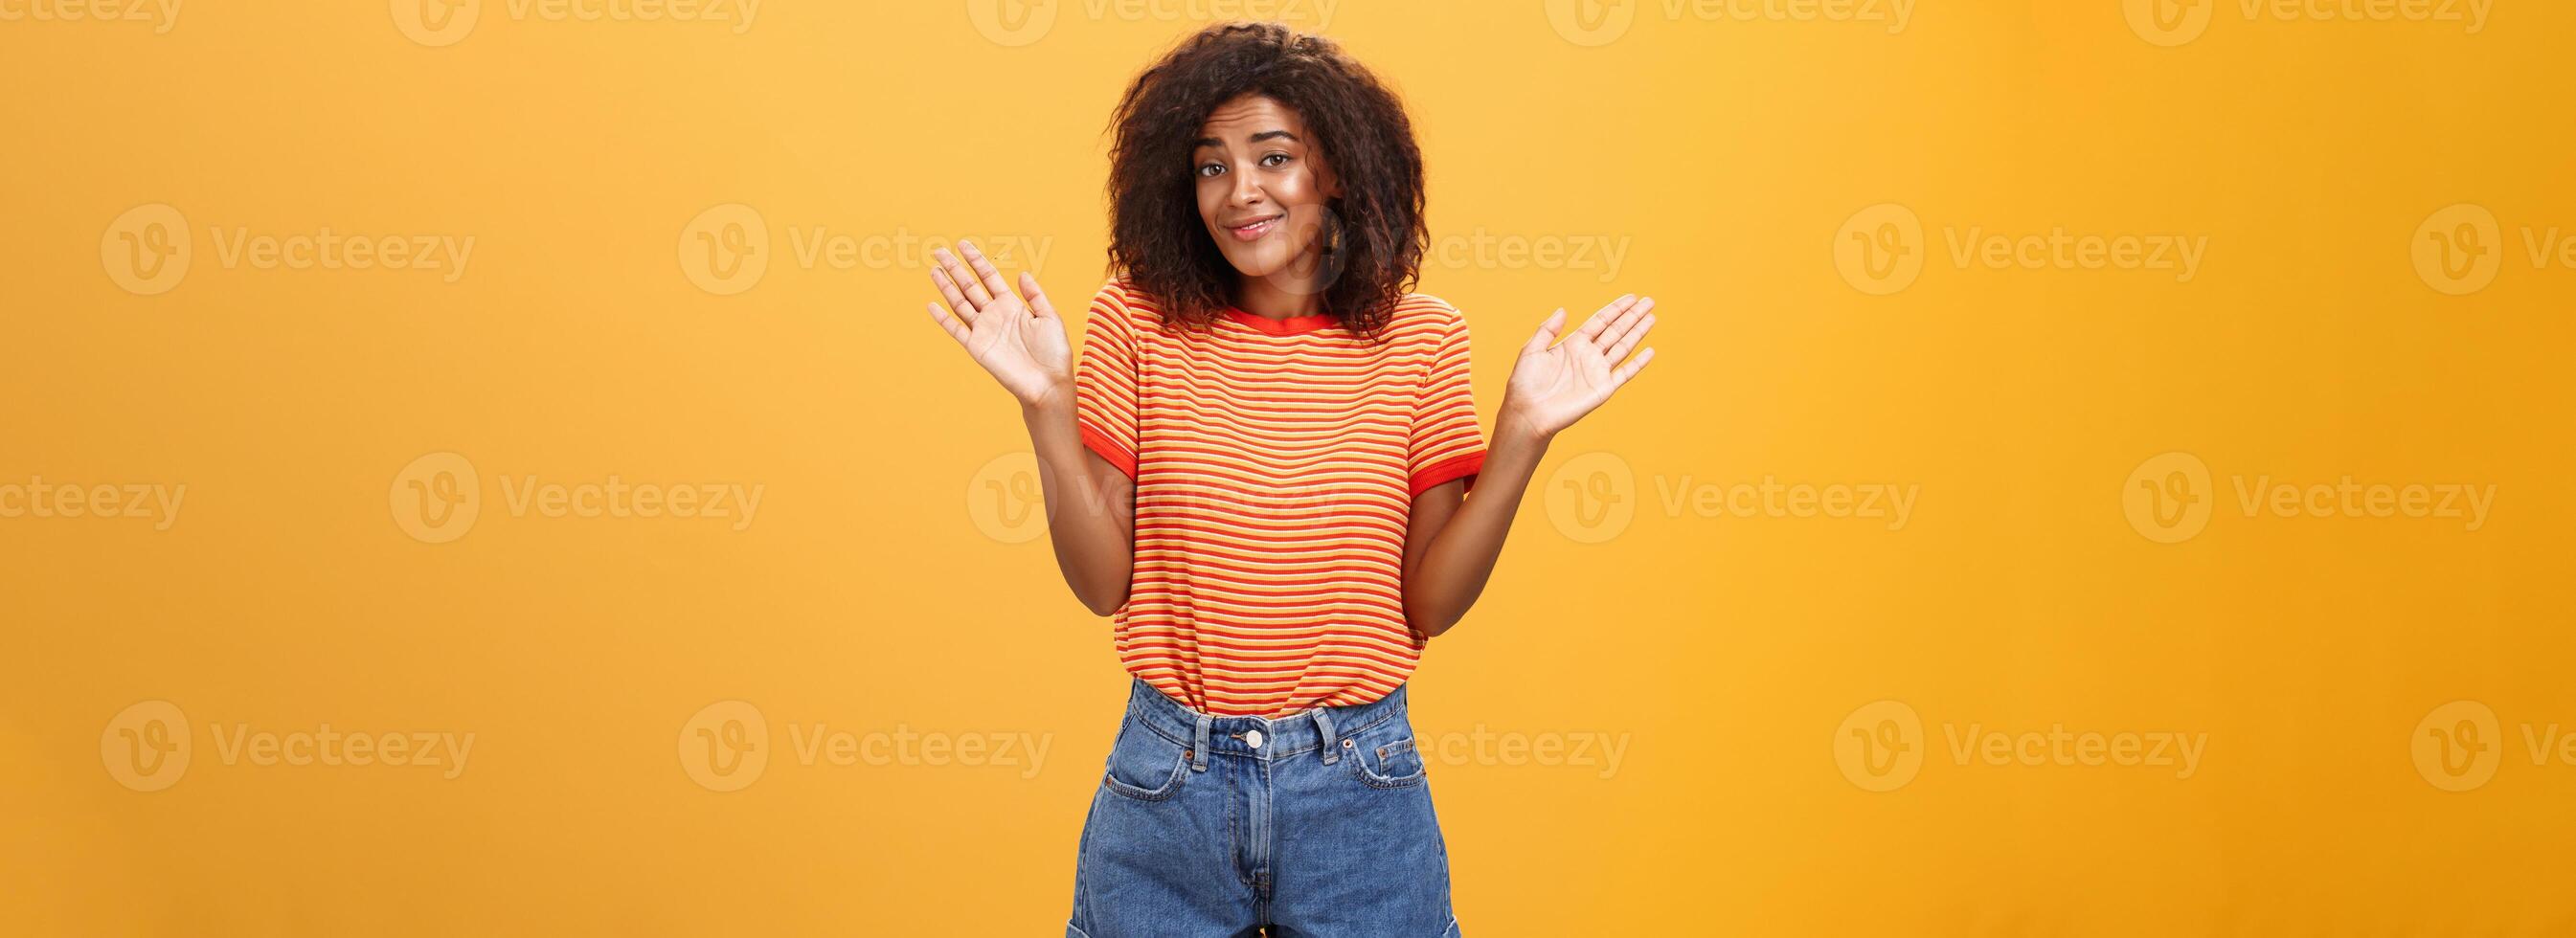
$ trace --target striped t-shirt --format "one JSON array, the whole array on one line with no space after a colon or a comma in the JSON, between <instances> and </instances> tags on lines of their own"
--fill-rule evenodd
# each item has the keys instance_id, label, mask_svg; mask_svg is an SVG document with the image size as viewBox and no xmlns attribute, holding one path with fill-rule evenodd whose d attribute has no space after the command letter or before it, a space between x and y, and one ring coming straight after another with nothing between
<instances>
[{"instance_id":1,"label":"striped t-shirt","mask_svg":"<svg viewBox=\"0 0 2576 938\"><path fill-rule=\"evenodd\" d=\"M1116 279L1094 297L1076 375L1078 428L1085 445L1135 480L1134 565L1128 599L1113 618L1116 648L1127 670L1176 701L1217 716L1281 716L1317 706L1367 704L1393 691L1414 671L1422 645L1405 621L1401 593L1403 552L1412 498L1437 484L1477 474L1486 452L1471 394L1468 331L1459 311L1433 296L1407 295L1376 344L1324 314L1276 320L1229 308L1209 330L1193 332L1165 325L1156 302Z\"/></svg>"}]
</instances>

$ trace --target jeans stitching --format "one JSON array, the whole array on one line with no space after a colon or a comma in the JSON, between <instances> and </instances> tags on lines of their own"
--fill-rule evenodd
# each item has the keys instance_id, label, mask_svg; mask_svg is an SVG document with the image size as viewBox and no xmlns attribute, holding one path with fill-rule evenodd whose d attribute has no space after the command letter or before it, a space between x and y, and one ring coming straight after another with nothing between
<instances>
[{"instance_id":1,"label":"jeans stitching","mask_svg":"<svg viewBox=\"0 0 2576 938\"><path fill-rule=\"evenodd\" d=\"M1404 715L1402 709L1398 708L1382 714L1356 728L1346 730L1336 726L1336 739L1354 737L1361 733ZM1192 746L1192 739L1173 736L1151 719L1139 719L1136 724L1171 742L1186 747ZM1306 745L1295 749L1273 752L1272 759L1283 759L1316 750L1321 747L1316 745ZM1244 755L1240 753L1216 753L1222 755Z\"/></svg>"},{"instance_id":2,"label":"jeans stitching","mask_svg":"<svg viewBox=\"0 0 2576 938\"><path fill-rule=\"evenodd\" d=\"M1146 789L1119 780L1104 767L1103 782L1107 789L1113 793L1138 801L1153 802L1168 800L1176 793L1188 771L1188 761L1185 754L1176 759L1172 777L1156 788Z\"/></svg>"},{"instance_id":3,"label":"jeans stitching","mask_svg":"<svg viewBox=\"0 0 2576 938\"><path fill-rule=\"evenodd\" d=\"M1420 758L1418 746L1414 746L1412 736L1379 748L1393 748L1401 744L1417 753L1417 759L1423 764L1421 769L1408 775L1397 777L1384 775L1369 766L1366 754L1352 760L1355 773L1363 783L1378 789L1396 789L1412 787L1421 784L1427 777L1428 760Z\"/></svg>"},{"instance_id":4,"label":"jeans stitching","mask_svg":"<svg viewBox=\"0 0 2576 938\"><path fill-rule=\"evenodd\" d=\"M1187 774L1189 752L1185 749L1176 760L1172 777L1156 788L1148 789L1118 780L1105 764L1101 782L1107 790L1122 797L1144 802L1157 802L1167 800L1176 794L1183 776ZM1117 749L1124 740L1124 731L1131 725L1153 731L1150 721L1132 720L1122 724L1119 738L1114 740L1110 759L1114 761Z\"/></svg>"}]
</instances>

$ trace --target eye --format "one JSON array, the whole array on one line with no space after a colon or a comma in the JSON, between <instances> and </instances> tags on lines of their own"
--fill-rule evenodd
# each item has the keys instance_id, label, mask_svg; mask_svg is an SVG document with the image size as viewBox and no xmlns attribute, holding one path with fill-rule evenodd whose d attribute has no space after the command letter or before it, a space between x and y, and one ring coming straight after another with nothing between
<instances>
[{"instance_id":1,"label":"eye","mask_svg":"<svg viewBox=\"0 0 2576 938\"><path fill-rule=\"evenodd\" d=\"M1201 178L1211 178L1222 174L1226 171L1222 163L1210 162L1199 165L1194 170L1194 175Z\"/></svg>"},{"instance_id":2,"label":"eye","mask_svg":"<svg viewBox=\"0 0 2576 938\"><path fill-rule=\"evenodd\" d=\"M1283 153L1272 153L1264 156L1261 161L1261 165L1266 168L1276 168L1290 161L1289 155Z\"/></svg>"}]
</instances>

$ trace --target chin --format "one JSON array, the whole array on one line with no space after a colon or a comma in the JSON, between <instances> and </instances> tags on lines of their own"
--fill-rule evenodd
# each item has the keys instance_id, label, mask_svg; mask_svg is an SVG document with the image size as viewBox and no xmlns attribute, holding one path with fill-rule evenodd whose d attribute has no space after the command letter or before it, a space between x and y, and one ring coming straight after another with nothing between
<instances>
[{"instance_id":1,"label":"chin","mask_svg":"<svg viewBox=\"0 0 2576 938\"><path fill-rule=\"evenodd\" d=\"M1268 277L1285 270L1297 254L1285 242L1266 241L1227 249L1221 245L1220 252L1239 274L1248 278Z\"/></svg>"}]
</instances>

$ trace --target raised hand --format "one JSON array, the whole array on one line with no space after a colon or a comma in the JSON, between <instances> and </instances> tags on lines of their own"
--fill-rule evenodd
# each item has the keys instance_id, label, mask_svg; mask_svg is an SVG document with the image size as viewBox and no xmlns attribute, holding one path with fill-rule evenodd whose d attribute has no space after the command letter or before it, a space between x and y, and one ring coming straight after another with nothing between
<instances>
[{"instance_id":1,"label":"raised hand","mask_svg":"<svg viewBox=\"0 0 2576 938\"><path fill-rule=\"evenodd\" d=\"M1596 312L1575 331L1558 341L1567 312L1559 307L1521 349L1507 386L1496 432L1527 432L1541 439L1550 438L1595 409L1646 366L1655 354L1651 346L1623 365L1622 361L1654 325L1653 300L1626 294Z\"/></svg>"},{"instance_id":2,"label":"raised hand","mask_svg":"<svg viewBox=\"0 0 2576 938\"><path fill-rule=\"evenodd\" d=\"M1020 294L1014 294L991 262L969 241L960 240L957 247L965 256L965 264L944 249L935 250L931 278L948 304L929 303L930 316L1024 406L1033 407L1070 402L1073 391L1071 350L1064 325L1032 275L1020 273Z\"/></svg>"}]
</instances>

